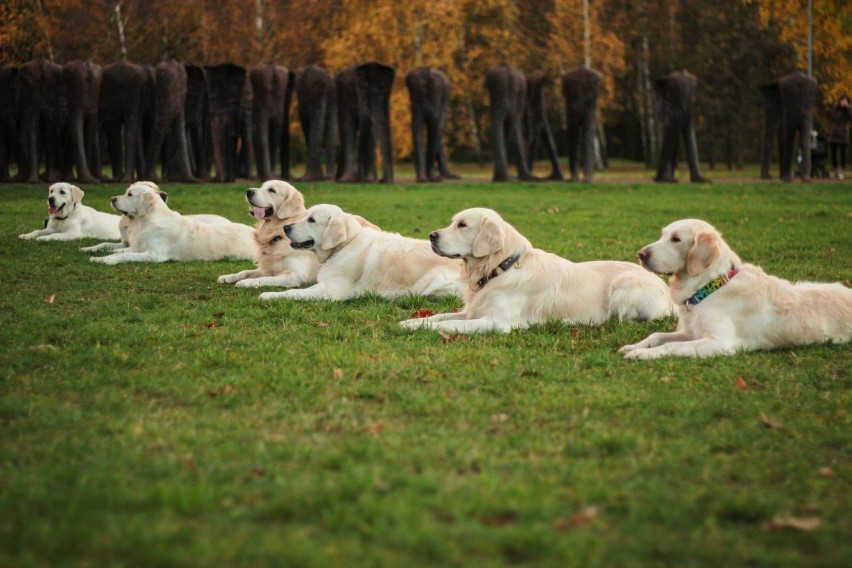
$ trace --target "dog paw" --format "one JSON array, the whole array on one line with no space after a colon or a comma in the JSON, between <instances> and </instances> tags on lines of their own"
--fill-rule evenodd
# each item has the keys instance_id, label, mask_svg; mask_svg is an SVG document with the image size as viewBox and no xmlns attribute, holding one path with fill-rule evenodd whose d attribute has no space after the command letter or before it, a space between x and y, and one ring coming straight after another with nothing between
<instances>
[{"instance_id":1,"label":"dog paw","mask_svg":"<svg viewBox=\"0 0 852 568\"><path fill-rule=\"evenodd\" d=\"M646 360L655 359L661 357L662 355L652 349L648 348L639 348L625 353L624 358L628 360Z\"/></svg>"},{"instance_id":2,"label":"dog paw","mask_svg":"<svg viewBox=\"0 0 852 568\"><path fill-rule=\"evenodd\" d=\"M399 326L404 329L411 330L419 329L425 325L425 318L419 318L415 319L411 319L405 320L398 322Z\"/></svg>"},{"instance_id":3,"label":"dog paw","mask_svg":"<svg viewBox=\"0 0 852 568\"><path fill-rule=\"evenodd\" d=\"M639 348L639 344L630 344L622 347L617 351L620 353L628 353L634 351Z\"/></svg>"},{"instance_id":4,"label":"dog paw","mask_svg":"<svg viewBox=\"0 0 852 568\"><path fill-rule=\"evenodd\" d=\"M91 257L89 258L90 262L96 263L107 264L106 257Z\"/></svg>"},{"instance_id":5,"label":"dog paw","mask_svg":"<svg viewBox=\"0 0 852 568\"><path fill-rule=\"evenodd\" d=\"M220 284L230 284L234 282L234 276L232 275L223 275L219 277L218 276L217 283ZM238 288L239 286L239 281L237 284Z\"/></svg>"},{"instance_id":6,"label":"dog paw","mask_svg":"<svg viewBox=\"0 0 852 568\"><path fill-rule=\"evenodd\" d=\"M35 236L31 234L22 234L18 236L19 239L26 240L31 240L35 238Z\"/></svg>"},{"instance_id":7,"label":"dog paw","mask_svg":"<svg viewBox=\"0 0 852 568\"><path fill-rule=\"evenodd\" d=\"M273 300L277 299L286 298L287 296L282 292L264 292L259 295L259 299L263 301Z\"/></svg>"},{"instance_id":8,"label":"dog paw","mask_svg":"<svg viewBox=\"0 0 852 568\"><path fill-rule=\"evenodd\" d=\"M255 279L244 279L236 282L235 287L240 288L257 288L262 286Z\"/></svg>"}]
</instances>

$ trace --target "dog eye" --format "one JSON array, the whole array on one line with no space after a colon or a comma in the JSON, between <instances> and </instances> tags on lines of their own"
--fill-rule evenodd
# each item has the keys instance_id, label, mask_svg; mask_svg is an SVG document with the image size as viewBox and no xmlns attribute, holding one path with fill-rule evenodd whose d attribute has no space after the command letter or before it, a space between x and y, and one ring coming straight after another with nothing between
<instances>
[{"instance_id":1,"label":"dog eye","mask_svg":"<svg viewBox=\"0 0 852 568\"><path fill-rule=\"evenodd\" d=\"M457 225L457 228L466 228L467 226L467 224L463 221L459 221Z\"/></svg>"},{"instance_id":2,"label":"dog eye","mask_svg":"<svg viewBox=\"0 0 852 568\"><path fill-rule=\"evenodd\" d=\"M275 189L271 188L268 189L269 193L276 194L276 193Z\"/></svg>"},{"instance_id":3,"label":"dog eye","mask_svg":"<svg viewBox=\"0 0 852 568\"><path fill-rule=\"evenodd\" d=\"M315 221L316 220L312 217L310 217L306 220L310 223L314 223Z\"/></svg>"},{"instance_id":4,"label":"dog eye","mask_svg":"<svg viewBox=\"0 0 852 568\"><path fill-rule=\"evenodd\" d=\"M671 242L677 243L681 242L681 239L675 235L671 237Z\"/></svg>"}]
</instances>

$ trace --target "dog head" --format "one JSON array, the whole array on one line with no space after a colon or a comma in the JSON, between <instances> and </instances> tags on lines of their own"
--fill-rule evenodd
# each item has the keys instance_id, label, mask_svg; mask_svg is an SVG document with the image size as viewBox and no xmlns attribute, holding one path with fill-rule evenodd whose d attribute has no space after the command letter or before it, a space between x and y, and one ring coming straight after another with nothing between
<instances>
[{"instance_id":1,"label":"dog head","mask_svg":"<svg viewBox=\"0 0 852 568\"><path fill-rule=\"evenodd\" d=\"M71 213L82 200L84 196L84 192L78 187L68 183L61 182L52 184L49 188L48 199L48 210L49 216L57 216L65 218Z\"/></svg>"},{"instance_id":2,"label":"dog head","mask_svg":"<svg viewBox=\"0 0 852 568\"><path fill-rule=\"evenodd\" d=\"M246 192L246 198L251 206L249 213L258 220L274 217L281 220L301 217L305 212L304 197L297 189L287 182L279 180L270 180L263 183L260 188L249 188Z\"/></svg>"},{"instance_id":3,"label":"dog head","mask_svg":"<svg viewBox=\"0 0 852 568\"><path fill-rule=\"evenodd\" d=\"M532 248L531 244L513 227L502 219L495 211L483 208L473 208L462 211L454 216L450 225L446 228L434 231L429 236L433 251L440 256L464 259L469 277L473 277L477 280L490 272L509 256Z\"/></svg>"},{"instance_id":4,"label":"dog head","mask_svg":"<svg viewBox=\"0 0 852 568\"><path fill-rule=\"evenodd\" d=\"M314 206L307 210L302 220L292 224L285 225L284 230L287 236L291 241L291 246L296 249L313 250L323 260L332 254L334 250L342 246L357 235L364 228L356 217L345 212L335 205L323 204Z\"/></svg>"},{"instance_id":5,"label":"dog head","mask_svg":"<svg viewBox=\"0 0 852 568\"><path fill-rule=\"evenodd\" d=\"M167 207L165 204L168 197L167 193L160 190L158 186L152 182L146 181L132 183L123 195L111 197L111 204L113 208L125 215L132 218L146 216L153 208L163 207Z\"/></svg>"},{"instance_id":6,"label":"dog head","mask_svg":"<svg viewBox=\"0 0 852 568\"><path fill-rule=\"evenodd\" d=\"M727 270L732 261L733 254L716 229L705 221L694 219L685 219L671 223L663 229L659 240L642 248L638 253L641 263L646 269L659 274L677 275L681 277L698 275L708 271L717 272Z\"/></svg>"}]
</instances>

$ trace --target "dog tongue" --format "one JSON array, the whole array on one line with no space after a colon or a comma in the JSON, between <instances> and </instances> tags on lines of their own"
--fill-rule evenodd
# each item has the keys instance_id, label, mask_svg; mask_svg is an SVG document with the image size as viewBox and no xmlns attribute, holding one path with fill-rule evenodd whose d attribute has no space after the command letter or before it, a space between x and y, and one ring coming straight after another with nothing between
<instances>
[{"instance_id":1,"label":"dog tongue","mask_svg":"<svg viewBox=\"0 0 852 568\"><path fill-rule=\"evenodd\" d=\"M251 211L251 215L257 219L259 219L259 220L264 218L266 213L266 209L265 208L257 207L252 207Z\"/></svg>"},{"instance_id":2,"label":"dog tongue","mask_svg":"<svg viewBox=\"0 0 852 568\"><path fill-rule=\"evenodd\" d=\"M50 206L49 207L49 214L51 215L55 214L58 210L58 207Z\"/></svg>"}]
</instances>

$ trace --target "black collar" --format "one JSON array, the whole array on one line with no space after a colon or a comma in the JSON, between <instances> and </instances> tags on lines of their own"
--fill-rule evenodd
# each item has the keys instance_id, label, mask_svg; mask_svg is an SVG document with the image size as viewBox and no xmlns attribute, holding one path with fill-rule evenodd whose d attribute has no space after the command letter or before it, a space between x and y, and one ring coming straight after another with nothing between
<instances>
[{"instance_id":1,"label":"black collar","mask_svg":"<svg viewBox=\"0 0 852 568\"><path fill-rule=\"evenodd\" d=\"M477 284L480 289L492 279L509 270L519 259L522 255L524 251L519 252L510 256L502 261L498 266L487 275L478 280Z\"/></svg>"}]
</instances>

